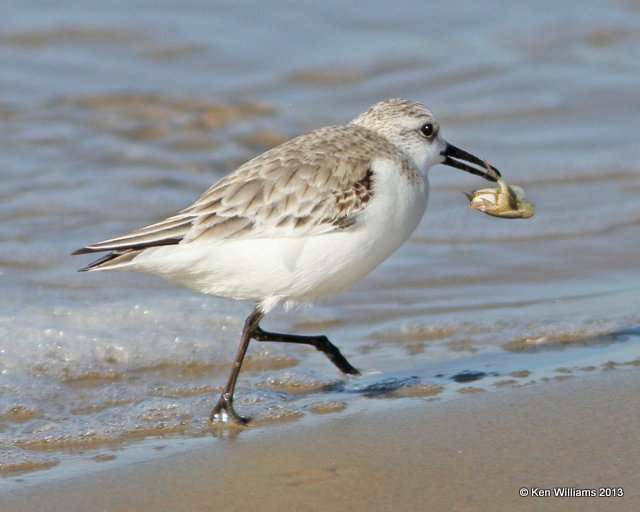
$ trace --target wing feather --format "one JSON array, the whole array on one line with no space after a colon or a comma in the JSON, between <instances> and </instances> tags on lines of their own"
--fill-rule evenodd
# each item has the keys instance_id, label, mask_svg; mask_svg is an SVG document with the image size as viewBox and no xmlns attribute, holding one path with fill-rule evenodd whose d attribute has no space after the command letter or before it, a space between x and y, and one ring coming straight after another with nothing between
<instances>
[{"instance_id":1,"label":"wing feather","mask_svg":"<svg viewBox=\"0 0 640 512\"><path fill-rule=\"evenodd\" d=\"M150 247L180 243L188 243L201 238L225 239L258 237L293 237L315 235L355 225L359 213L368 206L373 194L373 174L370 163L377 157L389 158L391 154L404 169L407 165L404 156L385 139L355 124L321 129L293 139L254 158L212 186L194 203L174 216L124 235L79 249L74 254L115 250L114 257L121 257L123 252L142 250Z\"/></svg>"}]
</instances>

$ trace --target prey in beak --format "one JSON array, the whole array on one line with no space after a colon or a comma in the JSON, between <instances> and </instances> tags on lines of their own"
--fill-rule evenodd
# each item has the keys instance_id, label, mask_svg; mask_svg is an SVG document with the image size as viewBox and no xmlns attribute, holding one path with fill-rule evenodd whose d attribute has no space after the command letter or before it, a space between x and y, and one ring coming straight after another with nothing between
<instances>
[{"instance_id":1,"label":"prey in beak","mask_svg":"<svg viewBox=\"0 0 640 512\"><path fill-rule=\"evenodd\" d=\"M441 153L444 159L441 163L449 166L454 167L484 178L489 181L497 182L497 178L501 177L500 171L494 167L490 166L496 176L489 173L485 168L485 162L477 157L446 142L445 148ZM468 164L474 164L479 167L474 167Z\"/></svg>"}]
</instances>

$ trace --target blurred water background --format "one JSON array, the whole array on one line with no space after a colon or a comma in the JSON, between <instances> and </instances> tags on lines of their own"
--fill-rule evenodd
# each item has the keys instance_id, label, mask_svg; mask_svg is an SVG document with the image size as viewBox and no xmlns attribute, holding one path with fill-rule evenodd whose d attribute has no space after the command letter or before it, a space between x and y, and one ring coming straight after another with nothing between
<instances>
[{"instance_id":1,"label":"blurred water background","mask_svg":"<svg viewBox=\"0 0 640 512\"><path fill-rule=\"evenodd\" d=\"M243 161L292 136L324 125L345 123L373 103L393 96L425 102L440 117L446 139L493 162L511 182L523 186L538 208L535 218L523 222L497 219L469 210L462 192L485 186L479 179L440 165L431 171L432 193L427 215L409 243L356 287L310 308L272 314L263 324L268 330L327 334L364 374L346 381L322 355L303 347L253 343L239 383L237 406L261 425L375 407L384 412L396 400L430 401L487 391L610 370L629 371L640 364L640 267L640 147L637 128L640 109L640 2L633 0L394 2L184 1L2 0L0 20L0 471L28 470L59 465L71 456L93 457L99 451L158 436L191 437L209 433L208 413L229 372L243 322L252 305L195 294L146 275L75 272L90 259L68 256L72 250L164 218L189 204L207 187Z\"/></svg>"}]
</instances>

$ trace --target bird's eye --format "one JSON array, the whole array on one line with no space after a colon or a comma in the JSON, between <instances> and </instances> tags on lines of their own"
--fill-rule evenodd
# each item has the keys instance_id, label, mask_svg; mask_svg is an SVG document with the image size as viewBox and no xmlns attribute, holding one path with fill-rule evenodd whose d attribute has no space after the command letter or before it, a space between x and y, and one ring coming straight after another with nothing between
<instances>
[{"instance_id":1,"label":"bird's eye","mask_svg":"<svg viewBox=\"0 0 640 512\"><path fill-rule=\"evenodd\" d=\"M420 127L420 132L424 137L428 138L432 138L436 131L433 124L431 123L426 123Z\"/></svg>"}]
</instances>

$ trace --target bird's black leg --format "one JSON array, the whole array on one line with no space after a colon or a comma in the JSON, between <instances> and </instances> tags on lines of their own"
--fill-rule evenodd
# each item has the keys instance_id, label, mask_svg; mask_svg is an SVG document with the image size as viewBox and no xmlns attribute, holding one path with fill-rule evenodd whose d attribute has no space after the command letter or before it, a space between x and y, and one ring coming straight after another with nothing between
<instances>
[{"instance_id":1,"label":"bird's black leg","mask_svg":"<svg viewBox=\"0 0 640 512\"><path fill-rule=\"evenodd\" d=\"M251 338L261 342L276 342L293 343L309 345L324 353L334 365L344 373L352 375L360 375L359 371L350 364L337 347L330 342L325 335L313 336L305 336L268 332L263 330L258 326L264 315L256 308L252 314L246 319L242 334L240 343L231 373L224 389L210 416L210 421L227 421L222 412L232 421L239 424L246 424L249 420L237 414L233 407L233 397L237 380Z\"/></svg>"},{"instance_id":2,"label":"bird's black leg","mask_svg":"<svg viewBox=\"0 0 640 512\"><path fill-rule=\"evenodd\" d=\"M360 375L360 372L350 364L337 347L331 343L327 337L323 335L315 336L309 336L295 335L269 332L262 330L257 324L251 336L256 340L262 342L279 342L303 344L312 346L324 353L335 366L345 374L356 375Z\"/></svg>"},{"instance_id":3,"label":"bird's black leg","mask_svg":"<svg viewBox=\"0 0 640 512\"><path fill-rule=\"evenodd\" d=\"M222 414L223 410L233 422L241 424L247 424L248 418L242 417L236 413L233 407L233 397L236 384L245 355L251 338L255 337L256 329L259 329L258 325L264 314L256 308L251 315L247 318L242 332L241 339L232 370L226 385L218 401L211 412L210 421L226 421Z\"/></svg>"}]
</instances>

